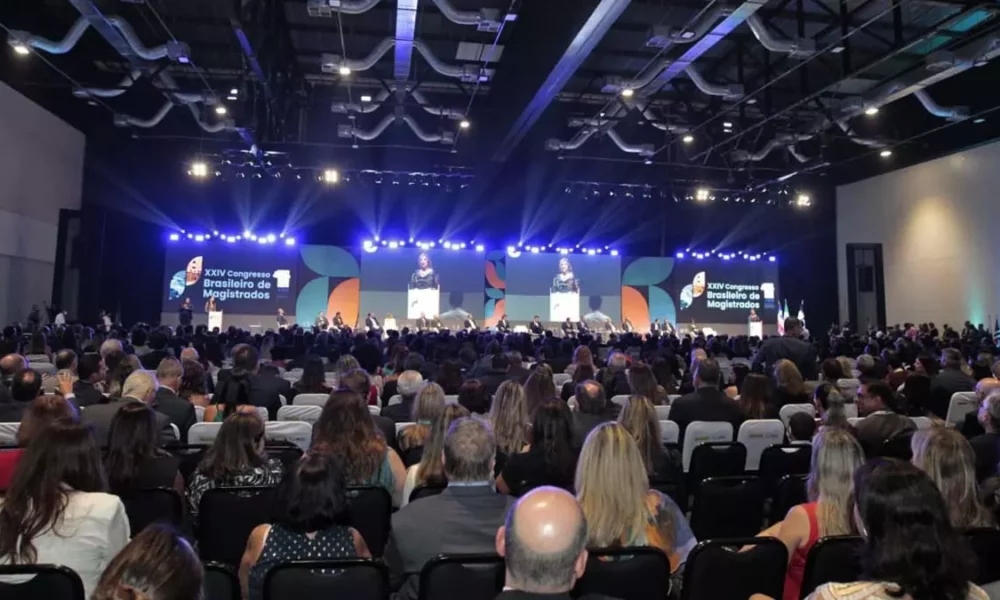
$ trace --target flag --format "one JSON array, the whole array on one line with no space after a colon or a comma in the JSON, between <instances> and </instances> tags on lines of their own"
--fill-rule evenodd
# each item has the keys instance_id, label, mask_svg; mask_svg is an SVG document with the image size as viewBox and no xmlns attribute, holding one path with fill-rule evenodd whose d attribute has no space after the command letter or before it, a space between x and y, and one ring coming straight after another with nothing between
<instances>
[{"instance_id":1,"label":"flag","mask_svg":"<svg viewBox=\"0 0 1000 600\"><path fill-rule=\"evenodd\" d=\"M782 308L780 302L778 305L777 321L778 335L784 335L784 322L785 316Z\"/></svg>"},{"instance_id":2,"label":"flag","mask_svg":"<svg viewBox=\"0 0 1000 600\"><path fill-rule=\"evenodd\" d=\"M805 328L805 321L804 304L804 300L800 301L800 306L798 311L797 318L802 324L803 328Z\"/></svg>"},{"instance_id":3,"label":"flag","mask_svg":"<svg viewBox=\"0 0 1000 600\"><path fill-rule=\"evenodd\" d=\"M784 318L786 319L792 316L788 305L787 299L785 299L783 303L783 310Z\"/></svg>"},{"instance_id":4,"label":"flag","mask_svg":"<svg viewBox=\"0 0 1000 600\"><path fill-rule=\"evenodd\" d=\"M995 320L993 336L995 345L1000 346L1000 315L998 315Z\"/></svg>"}]
</instances>

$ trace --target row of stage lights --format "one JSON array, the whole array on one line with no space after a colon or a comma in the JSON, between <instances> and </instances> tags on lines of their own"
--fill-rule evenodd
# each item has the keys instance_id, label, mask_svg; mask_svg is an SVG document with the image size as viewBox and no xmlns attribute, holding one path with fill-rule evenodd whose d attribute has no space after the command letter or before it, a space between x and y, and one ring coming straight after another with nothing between
<instances>
[{"instance_id":1,"label":"row of stage lights","mask_svg":"<svg viewBox=\"0 0 1000 600\"><path fill-rule=\"evenodd\" d=\"M297 243L295 237L290 237L283 233L277 235L272 233L257 235L248 230L244 231L242 235L230 235L221 233L217 231L213 231L209 233L192 233L182 229L180 232L172 232L168 234L168 239L173 242L179 241L183 238L199 243L213 240L213 239L230 243L234 243L243 241L265 245L271 245L279 243L279 239L287 246L293 246Z\"/></svg>"},{"instance_id":2,"label":"row of stage lights","mask_svg":"<svg viewBox=\"0 0 1000 600\"><path fill-rule=\"evenodd\" d=\"M741 259L753 262L766 260L773 263L777 262L777 257L766 252L762 253L733 252L709 251L704 252L695 250L695 252L689 248L684 251L677 251L674 256L678 259L683 259L688 257L700 260L708 258L718 258L725 261Z\"/></svg>"},{"instance_id":3,"label":"row of stage lights","mask_svg":"<svg viewBox=\"0 0 1000 600\"><path fill-rule=\"evenodd\" d=\"M475 243L475 239L469 242L459 242L440 239L436 241L415 241L413 237L408 240L386 240L377 236L373 239L364 240L362 246L365 251L371 253L376 252L380 247L384 247L393 250L400 248L411 246L424 250L434 249L438 247L449 250L457 250L473 249L477 252L485 252L485 245Z\"/></svg>"},{"instance_id":4,"label":"row of stage lights","mask_svg":"<svg viewBox=\"0 0 1000 600\"><path fill-rule=\"evenodd\" d=\"M519 257L524 252L528 252L532 254L538 254L545 251L555 251L562 255L567 255L575 253L592 256L605 254L606 253L611 256L618 256L620 252L616 249L612 249L608 246L600 247L583 247L579 244L574 247L556 247L552 245L544 245L538 246L521 244L515 245L511 245L507 247L507 255L513 258Z\"/></svg>"}]
</instances>

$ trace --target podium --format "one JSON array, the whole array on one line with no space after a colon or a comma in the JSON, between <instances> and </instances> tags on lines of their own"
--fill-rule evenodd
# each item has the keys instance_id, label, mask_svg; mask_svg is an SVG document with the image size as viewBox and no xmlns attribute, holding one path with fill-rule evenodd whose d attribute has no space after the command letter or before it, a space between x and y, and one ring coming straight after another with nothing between
<instances>
[{"instance_id":1,"label":"podium","mask_svg":"<svg viewBox=\"0 0 1000 600\"><path fill-rule=\"evenodd\" d=\"M414 320L424 316L429 318L440 314L440 290L436 288L424 289L408 288L407 313L407 319Z\"/></svg>"},{"instance_id":2,"label":"podium","mask_svg":"<svg viewBox=\"0 0 1000 600\"><path fill-rule=\"evenodd\" d=\"M221 332L223 329L223 311L208 311L208 327L209 331L218 328Z\"/></svg>"},{"instance_id":3,"label":"podium","mask_svg":"<svg viewBox=\"0 0 1000 600\"><path fill-rule=\"evenodd\" d=\"M575 325L580 319L580 309L579 292L553 292L550 292L550 311L549 320L558 323L564 322L568 317Z\"/></svg>"},{"instance_id":4,"label":"podium","mask_svg":"<svg viewBox=\"0 0 1000 600\"><path fill-rule=\"evenodd\" d=\"M748 321L748 334L751 338L755 336L759 338L763 338L763 321Z\"/></svg>"}]
</instances>

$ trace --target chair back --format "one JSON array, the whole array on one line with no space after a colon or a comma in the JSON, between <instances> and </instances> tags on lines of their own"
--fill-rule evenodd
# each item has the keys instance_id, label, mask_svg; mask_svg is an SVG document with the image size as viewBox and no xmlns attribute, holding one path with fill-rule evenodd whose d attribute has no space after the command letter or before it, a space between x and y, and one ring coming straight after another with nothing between
<instances>
[{"instance_id":1,"label":"chair back","mask_svg":"<svg viewBox=\"0 0 1000 600\"><path fill-rule=\"evenodd\" d=\"M765 449L761 455L758 474L765 486L765 492L770 495L777 486L779 481L787 475L808 475L810 469L812 448L811 444L776 444Z\"/></svg>"},{"instance_id":2,"label":"chair back","mask_svg":"<svg viewBox=\"0 0 1000 600\"><path fill-rule=\"evenodd\" d=\"M19 422L7 422L3 423L0 423L0 445L9 445L11 446L16 445L16 437L19 430L20 424Z\"/></svg>"},{"instance_id":3,"label":"chair back","mask_svg":"<svg viewBox=\"0 0 1000 600\"><path fill-rule=\"evenodd\" d=\"M957 392L952 395L945 420L947 423L958 425L964 421L966 415L971 412L977 410L979 404L975 392Z\"/></svg>"},{"instance_id":4,"label":"chair back","mask_svg":"<svg viewBox=\"0 0 1000 600\"><path fill-rule=\"evenodd\" d=\"M629 396L627 395L616 395L611 398L611 402L619 406L620 407L624 408L628 402Z\"/></svg>"},{"instance_id":5,"label":"chair back","mask_svg":"<svg viewBox=\"0 0 1000 600\"><path fill-rule=\"evenodd\" d=\"M811 404L786 404L779 409L779 417L784 426L787 426L792 415L799 412L803 412L808 414L812 417L816 417L816 412L815 407Z\"/></svg>"},{"instance_id":6,"label":"chair back","mask_svg":"<svg viewBox=\"0 0 1000 600\"><path fill-rule=\"evenodd\" d=\"M188 431L188 443L194 445L202 445L211 446L217 436L222 425L222 422L199 422L192 425Z\"/></svg>"},{"instance_id":7,"label":"chair back","mask_svg":"<svg viewBox=\"0 0 1000 600\"><path fill-rule=\"evenodd\" d=\"M281 462L285 469L286 473L293 469L295 465L301 458L304 452L299 446L288 442L278 441L265 441L265 450L268 457L277 459Z\"/></svg>"},{"instance_id":8,"label":"chair back","mask_svg":"<svg viewBox=\"0 0 1000 600\"><path fill-rule=\"evenodd\" d=\"M296 395L293 399L293 406L316 406L322 408L326 403L329 398L329 394L315 393L304 393Z\"/></svg>"},{"instance_id":9,"label":"chair back","mask_svg":"<svg viewBox=\"0 0 1000 600\"><path fill-rule=\"evenodd\" d=\"M564 385L572 380L572 375L565 373L557 373L552 376L553 382L557 388L561 388Z\"/></svg>"},{"instance_id":10,"label":"chair back","mask_svg":"<svg viewBox=\"0 0 1000 600\"><path fill-rule=\"evenodd\" d=\"M375 416L379 416L381 413L381 407L374 405L369 405L368 408L370 415Z\"/></svg>"},{"instance_id":11,"label":"chair back","mask_svg":"<svg viewBox=\"0 0 1000 600\"><path fill-rule=\"evenodd\" d=\"M934 426L932 420L927 417L920 416L916 417L910 417L916 426L918 430L930 429Z\"/></svg>"},{"instance_id":12,"label":"chair back","mask_svg":"<svg viewBox=\"0 0 1000 600\"><path fill-rule=\"evenodd\" d=\"M756 593L772 598L782 598L788 553L784 543L774 538L758 537L744 538L720 539L701 541L690 553L684 570L681 600L736 598L748 598ZM738 551L742 546L754 546L745 552Z\"/></svg>"},{"instance_id":13,"label":"chair back","mask_svg":"<svg viewBox=\"0 0 1000 600\"><path fill-rule=\"evenodd\" d=\"M173 488L153 488L136 490L121 496L130 525L130 530L133 537L152 523L161 522L171 525L176 529L182 529L184 522L184 506L182 496Z\"/></svg>"},{"instance_id":14,"label":"chair back","mask_svg":"<svg viewBox=\"0 0 1000 600\"><path fill-rule=\"evenodd\" d=\"M359 532L364 539L373 557L380 558L388 541L390 531L392 504L392 497L384 488L376 486L349 486L347 492L349 511L348 524Z\"/></svg>"},{"instance_id":15,"label":"chair back","mask_svg":"<svg viewBox=\"0 0 1000 600\"><path fill-rule=\"evenodd\" d=\"M846 418L857 418L859 414L858 407L856 403L845 403L844 405L845 413Z\"/></svg>"},{"instance_id":16,"label":"chair back","mask_svg":"<svg viewBox=\"0 0 1000 600\"><path fill-rule=\"evenodd\" d=\"M688 472L693 451L698 444L720 442L731 442L733 438L733 425L728 422L722 422L692 421L684 432L684 438L682 454L682 463L684 472Z\"/></svg>"},{"instance_id":17,"label":"chair back","mask_svg":"<svg viewBox=\"0 0 1000 600\"><path fill-rule=\"evenodd\" d=\"M671 407L668 405L655 405L654 408L656 412L658 419L662 421L667 419L668 421Z\"/></svg>"},{"instance_id":18,"label":"chair back","mask_svg":"<svg viewBox=\"0 0 1000 600\"><path fill-rule=\"evenodd\" d=\"M34 370L40 374L45 375L54 375L57 373L57 369L51 363L43 362L29 362L28 368Z\"/></svg>"},{"instance_id":19,"label":"chair back","mask_svg":"<svg viewBox=\"0 0 1000 600\"><path fill-rule=\"evenodd\" d=\"M265 423L264 437L266 441L275 442L287 442L296 445L304 451L308 450L311 445L312 439L312 424L306 422L296 421L276 421Z\"/></svg>"},{"instance_id":20,"label":"chair back","mask_svg":"<svg viewBox=\"0 0 1000 600\"><path fill-rule=\"evenodd\" d=\"M47 564L34 564L30 565L8 565L0 566L0 578L11 576L30 576L30 579L21 583L0 583L0 598L7 600L85 600L83 581L78 574L67 567Z\"/></svg>"},{"instance_id":21,"label":"chair back","mask_svg":"<svg viewBox=\"0 0 1000 600\"><path fill-rule=\"evenodd\" d=\"M415 487L410 494L408 501L411 503L420 499L437 495L443 492L447 488L447 484L441 484L439 485L420 485Z\"/></svg>"},{"instance_id":22,"label":"chair back","mask_svg":"<svg viewBox=\"0 0 1000 600\"><path fill-rule=\"evenodd\" d=\"M702 481L695 494L690 523L696 539L707 539L731 537L753 536L761 530L764 516L764 496L759 478L750 476L739 476L735 477L713 477Z\"/></svg>"},{"instance_id":23,"label":"chair back","mask_svg":"<svg viewBox=\"0 0 1000 600\"><path fill-rule=\"evenodd\" d=\"M216 562L209 562L204 564L204 583L203 588L204 600L240 600L241 596L240 584L236 572L224 564Z\"/></svg>"},{"instance_id":24,"label":"chair back","mask_svg":"<svg viewBox=\"0 0 1000 600\"><path fill-rule=\"evenodd\" d=\"M1000 580L1000 530L989 528L977 528L964 531L963 534L978 559L976 576L971 580L978 585L984 585Z\"/></svg>"},{"instance_id":25,"label":"chair back","mask_svg":"<svg viewBox=\"0 0 1000 600\"><path fill-rule=\"evenodd\" d=\"M316 406L294 404L290 406L283 406L278 409L277 414L277 421L298 421L312 424L318 421L322 413L322 407Z\"/></svg>"},{"instance_id":26,"label":"chair back","mask_svg":"<svg viewBox=\"0 0 1000 600\"><path fill-rule=\"evenodd\" d=\"M667 599L670 589L670 561L661 549L650 547L630 547L628 548L602 548L590 549L585 573L576 583L572 593L573 597L589 595L612 597L621 600Z\"/></svg>"},{"instance_id":27,"label":"chair back","mask_svg":"<svg viewBox=\"0 0 1000 600\"><path fill-rule=\"evenodd\" d=\"M836 386L845 400L845 402L851 403L857 398L857 391L861 384L860 380L856 378L844 378L837 381Z\"/></svg>"},{"instance_id":28,"label":"chair back","mask_svg":"<svg viewBox=\"0 0 1000 600\"><path fill-rule=\"evenodd\" d=\"M495 554L455 554L453 555L442 555L432 559L425 564L420 573L419 600L450 600L456 597L459 589L461 598L469 600L493 600L503 589L505 578L505 564L503 558Z\"/></svg>"},{"instance_id":29,"label":"chair back","mask_svg":"<svg viewBox=\"0 0 1000 600\"><path fill-rule=\"evenodd\" d=\"M910 461L912 457L911 443L914 431L905 431L884 441L884 442L875 454L880 457L888 457L906 461ZM869 458L873 457L869 454Z\"/></svg>"},{"instance_id":30,"label":"chair back","mask_svg":"<svg viewBox=\"0 0 1000 600\"><path fill-rule=\"evenodd\" d=\"M171 454L179 458L180 461L178 469L186 484L188 484L198 465L208 450L209 446L202 444L169 444L164 448Z\"/></svg>"},{"instance_id":31,"label":"chair back","mask_svg":"<svg viewBox=\"0 0 1000 600\"><path fill-rule=\"evenodd\" d=\"M680 433L679 426L676 422L668 420L661 420L659 422L661 430L661 443L666 444L678 444Z\"/></svg>"},{"instance_id":32,"label":"chair back","mask_svg":"<svg viewBox=\"0 0 1000 600\"><path fill-rule=\"evenodd\" d=\"M195 405L194 409L196 416L196 422L204 422L205 407Z\"/></svg>"},{"instance_id":33,"label":"chair back","mask_svg":"<svg viewBox=\"0 0 1000 600\"><path fill-rule=\"evenodd\" d=\"M745 470L750 471L758 471L761 455L766 448L776 444L781 444L784 440L785 427L781 420L773 419L752 419L744 422L739 429L736 440L746 446L747 452Z\"/></svg>"},{"instance_id":34,"label":"chair back","mask_svg":"<svg viewBox=\"0 0 1000 600\"><path fill-rule=\"evenodd\" d=\"M859 422L863 420L863 417L855 417L851 418L847 419L849 425L853 426L852 427L856 426Z\"/></svg>"},{"instance_id":35,"label":"chair back","mask_svg":"<svg viewBox=\"0 0 1000 600\"><path fill-rule=\"evenodd\" d=\"M782 521L790 510L795 506L808 501L807 484L807 475L786 475L778 482L772 495L771 512L769 522L773 524Z\"/></svg>"},{"instance_id":36,"label":"chair back","mask_svg":"<svg viewBox=\"0 0 1000 600\"><path fill-rule=\"evenodd\" d=\"M224 487L211 489L205 492L200 500L198 536L200 555L203 561L216 561L229 565L239 565L249 535L256 526L271 521L272 507L275 495L275 488L263 487Z\"/></svg>"},{"instance_id":37,"label":"chair back","mask_svg":"<svg viewBox=\"0 0 1000 600\"><path fill-rule=\"evenodd\" d=\"M818 539L808 553L805 566L800 593L800 598L804 599L812 593L819 586L828 583L846 583L860 580L862 572L859 553L864 544L862 537L852 536L829 536Z\"/></svg>"},{"instance_id":38,"label":"chair back","mask_svg":"<svg viewBox=\"0 0 1000 600\"><path fill-rule=\"evenodd\" d=\"M263 585L263 600L328 600L332 598L348 598L360 600L387 600L389 596L388 569L382 562L369 559L344 559L325 561L294 561L277 564L269 569L265 575Z\"/></svg>"},{"instance_id":39,"label":"chair back","mask_svg":"<svg viewBox=\"0 0 1000 600\"><path fill-rule=\"evenodd\" d=\"M402 403L402 399L401 395L397 394L391 396L388 402L387 406L392 406L397 405Z\"/></svg>"},{"instance_id":40,"label":"chair back","mask_svg":"<svg viewBox=\"0 0 1000 600\"><path fill-rule=\"evenodd\" d=\"M695 490L702 480L711 477L739 476L743 474L746 461L746 447L738 442L715 442L701 444L693 450L688 476L692 491Z\"/></svg>"}]
</instances>

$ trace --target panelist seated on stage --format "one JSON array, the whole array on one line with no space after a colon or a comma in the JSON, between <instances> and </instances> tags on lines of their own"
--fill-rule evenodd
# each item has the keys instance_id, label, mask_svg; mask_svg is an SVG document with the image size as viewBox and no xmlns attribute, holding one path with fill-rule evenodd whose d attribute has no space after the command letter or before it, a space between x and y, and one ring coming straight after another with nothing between
<instances>
[{"instance_id":1,"label":"panelist seated on stage","mask_svg":"<svg viewBox=\"0 0 1000 600\"><path fill-rule=\"evenodd\" d=\"M563 322L561 327L562 331L565 335L571 335L577 332L577 327L568 316L564 322Z\"/></svg>"},{"instance_id":2,"label":"panelist seated on stage","mask_svg":"<svg viewBox=\"0 0 1000 600\"><path fill-rule=\"evenodd\" d=\"M533 334L540 334L544 333L544 327L540 321L540 317L536 314L529 325L529 331Z\"/></svg>"},{"instance_id":3,"label":"panelist seated on stage","mask_svg":"<svg viewBox=\"0 0 1000 600\"><path fill-rule=\"evenodd\" d=\"M416 320L415 325L418 330L422 331L430 328L430 321L423 312L421 313L419 318Z\"/></svg>"},{"instance_id":4,"label":"panelist seated on stage","mask_svg":"<svg viewBox=\"0 0 1000 600\"><path fill-rule=\"evenodd\" d=\"M337 310L332 321L332 326L336 328L343 328L345 325L343 318L340 312Z\"/></svg>"},{"instance_id":5,"label":"panelist seated on stage","mask_svg":"<svg viewBox=\"0 0 1000 600\"><path fill-rule=\"evenodd\" d=\"M503 314L497 323L496 328L498 332L506 333L510 331L511 327L506 315L507 314Z\"/></svg>"},{"instance_id":6,"label":"panelist seated on stage","mask_svg":"<svg viewBox=\"0 0 1000 600\"><path fill-rule=\"evenodd\" d=\"M554 277L551 288L551 293L571 293L569 292L579 293L580 289L578 280L573 272L571 263L568 258L564 257L559 260L559 273Z\"/></svg>"},{"instance_id":7,"label":"panelist seated on stage","mask_svg":"<svg viewBox=\"0 0 1000 600\"><path fill-rule=\"evenodd\" d=\"M395 317L391 313L387 313L386 317L384 321L384 327L386 331L390 331L394 330L398 331L397 323Z\"/></svg>"},{"instance_id":8,"label":"panelist seated on stage","mask_svg":"<svg viewBox=\"0 0 1000 600\"><path fill-rule=\"evenodd\" d=\"M216 299L214 295L211 295L205 304L205 312L214 312L218 311Z\"/></svg>"},{"instance_id":9,"label":"panelist seated on stage","mask_svg":"<svg viewBox=\"0 0 1000 600\"><path fill-rule=\"evenodd\" d=\"M463 328L467 330L474 330L478 329L478 325L476 323L474 319L470 314L463 320Z\"/></svg>"},{"instance_id":10,"label":"panelist seated on stage","mask_svg":"<svg viewBox=\"0 0 1000 600\"><path fill-rule=\"evenodd\" d=\"M621 330L625 333L631 333L634 331L634 327L630 319L627 318L623 320L621 326Z\"/></svg>"},{"instance_id":11,"label":"panelist seated on stage","mask_svg":"<svg viewBox=\"0 0 1000 600\"><path fill-rule=\"evenodd\" d=\"M373 313L369 312L366 316L365 322L365 326L371 331L381 332L382 328L377 318Z\"/></svg>"},{"instance_id":12,"label":"panelist seated on stage","mask_svg":"<svg viewBox=\"0 0 1000 600\"><path fill-rule=\"evenodd\" d=\"M444 329L443 323L438 315L435 315L431 321L431 327L438 330Z\"/></svg>"},{"instance_id":13,"label":"panelist seated on stage","mask_svg":"<svg viewBox=\"0 0 1000 600\"><path fill-rule=\"evenodd\" d=\"M327 318L325 313L321 311L316 318L313 325L321 330L325 330L329 327L329 322Z\"/></svg>"},{"instance_id":14,"label":"panelist seated on stage","mask_svg":"<svg viewBox=\"0 0 1000 600\"><path fill-rule=\"evenodd\" d=\"M421 253L418 258L418 267L411 276L409 288L422 290L429 289L440 289L440 283L437 275L427 254Z\"/></svg>"}]
</instances>

